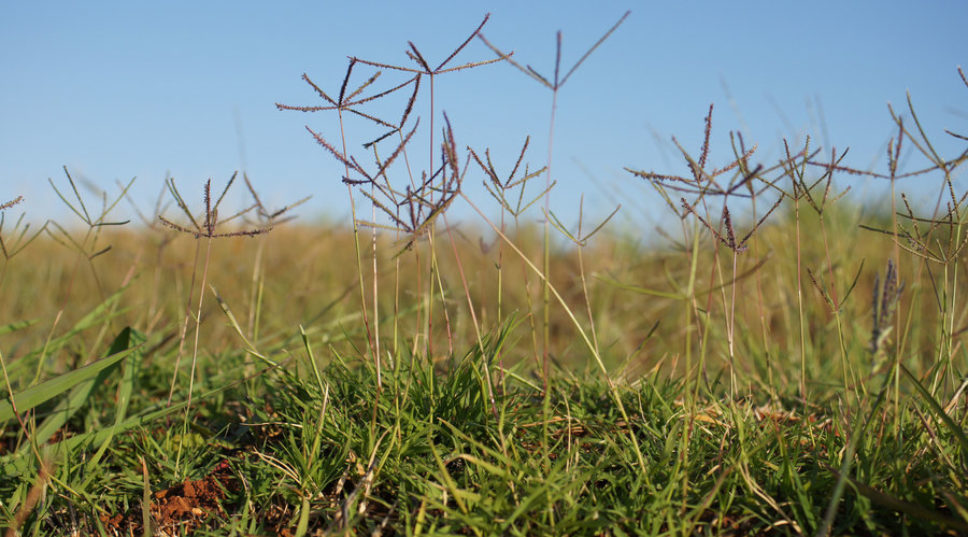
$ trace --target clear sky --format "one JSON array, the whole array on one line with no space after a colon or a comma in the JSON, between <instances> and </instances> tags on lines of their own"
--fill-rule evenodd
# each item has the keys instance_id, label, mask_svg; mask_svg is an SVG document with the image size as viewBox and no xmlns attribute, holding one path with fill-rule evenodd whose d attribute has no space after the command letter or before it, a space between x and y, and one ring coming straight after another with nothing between
<instances>
[{"instance_id":1,"label":"clear sky","mask_svg":"<svg viewBox=\"0 0 968 537\"><path fill-rule=\"evenodd\" d=\"M339 182L342 168L314 142L303 127L308 124L335 142L339 134L335 114L278 111L273 104L324 105L300 78L304 71L331 94L337 94L349 56L406 65L407 40L412 40L432 65L438 63L491 12L483 32L489 40L549 76L553 70L555 31L564 31L563 62L566 68L628 9L632 15L561 89L555 135L555 175L562 187L554 192L552 207L573 218L580 194L599 213L620 200L629 219L648 222L657 197L622 170L624 166L684 174L687 170L669 142L672 136L697 151L708 104L715 103L712 162L726 162L730 129L742 131L747 141L759 144L761 161L776 161L783 136L795 141L809 133L825 146L852 147L847 163L862 168L883 166L884 145L893 132L886 102L903 110L906 90L910 90L921 119L949 157L964 146L942 131L968 132L968 94L955 69L968 63L968 1L662 2L519 1L450 2L188 2L3 2L0 6L0 201L23 195L26 202L14 211L69 222L46 179L65 185L62 168L113 193L115 182L137 177L133 195L148 210L169 173L188 195L209 178L222 185L235 169L244 169L271 205L278 206L311 194L315 198L298 211L306 220L324 213L337 220L348 214L347 191ZM490 147L500 169L508 170L525 135L532 134L531 164L542 164L547 152L550 92L505 64L439 77L434 90L438 108L448 112L459 146ZM483 44L475 40L452 64L494 57ZM363 126L353 129L350 150L366 159L360 144L377 131ZM427 167L427 144L416 140L414 166ZM480 197L480 174L471 174L467 188L486 207L495 208ZM385 72L376 86L382 89L405 79L403 73ZM427 91L413 113L429 126ZM468 215L466 206L455 206L458 215Z\"/></svg>"}]
</instances>

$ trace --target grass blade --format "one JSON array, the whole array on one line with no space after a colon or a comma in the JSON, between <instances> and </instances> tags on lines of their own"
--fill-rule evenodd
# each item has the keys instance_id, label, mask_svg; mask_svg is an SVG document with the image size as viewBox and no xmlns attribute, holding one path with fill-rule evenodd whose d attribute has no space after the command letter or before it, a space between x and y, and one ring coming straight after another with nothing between
<instances>
[{"instance_id":1,"label":"grass blade","mask_svg":"<svg viewBox=\"0 0 968 537\"><path fill-rule=\"evenodd\" d=\"M71 390L79 385L96 377L119 362L135 350L130 348L109 356L76 370L66 373L16 394L12 397L19 412L24 412ZM14 418L13 407L9 401L1 401L0 406L0 423Z\"/></svg>"}]
</instances>

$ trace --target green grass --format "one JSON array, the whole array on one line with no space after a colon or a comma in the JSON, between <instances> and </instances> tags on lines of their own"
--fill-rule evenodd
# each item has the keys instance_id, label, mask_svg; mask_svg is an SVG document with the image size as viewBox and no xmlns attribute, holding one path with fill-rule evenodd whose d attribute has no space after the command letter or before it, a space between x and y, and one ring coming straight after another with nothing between
<instances>
[{"instance_id":1,"label":"green grass","mask_svg":"<svg viewBox=\"0 0 968 537\"><path fill-rule=\"evenodd\" d=\"M629 162L629 181L645 182L670 210L669 229L648 236L604 220L567 227L547 202L554 189L553 110L546 158L532 166L526 141L519 155L502 156L457 145L458 130L424 94L437 76L452 76L450 59L433 69L413 45L414 65L382 68L403 78L378 90L372 77L357 86L353 72L381 66L353 58L335 100L306 77L325 106L280 108L334 113L335 133L386 88L405 93L399 123L369 114L379 140L354 157L343 148L360 145L311 128L311 135L345 167L352 222L301 226L285 220L296 206L267 209L246 179L253 205L236 213L221 206L226 192L207 183L199 206L168 180L169 209L136 226L111 217L126 191L93 201L80 193L71 177L51 183L77 220L32 227L11 215L29 202L3 203L0 227L0 524L8 535L955 535L968 533L968 418L964 262L968 213L955 178L968 152L947 159L936 154L911 102L890 146L887 170L878 173L851 168L840 155L825 157L808 142L767 163L734 135L732 161L710 163L713 109L706 118L704 142L695 155L682 148L685 174L648 172ZM864 205L841 194L834 175L877 175L893 187L884 202ZM938 208L909 206L901 188L909 178L939 187ZM418 107L432 120L427 172L415 164L427 154L409 146ZM521 69L551 90L551 110L570 75L557 56L552 77ZM901 145L914 147L925 165L906 175L898 166ZM448 209L459 202L480 213L477 223L448 222ZM471 199L462 188L465 180L484 180L492 199ZM494 63L512 63L506 53L485 41ZM466 67L499 69L482 58Z\"/></svg>"}]
</instances>

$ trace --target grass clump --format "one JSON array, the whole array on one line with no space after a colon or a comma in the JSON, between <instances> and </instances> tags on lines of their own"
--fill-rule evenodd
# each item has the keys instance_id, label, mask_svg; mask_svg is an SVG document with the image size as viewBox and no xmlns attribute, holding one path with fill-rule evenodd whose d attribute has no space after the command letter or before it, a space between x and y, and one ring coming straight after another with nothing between
<instances>
[{"instance_id":1,"label":"grass clump","mask_svg":"<svg viewBox=\"0 0 968 537\"><path fill-rule=\"evenodd\" d=\"M235 211L221 209L234 174L217 198L206 181L200 211L193 211L171 177L165 183L178 219L159 208L138 228L109 217L129 187L112 196L100 192L100 214L66 174L70 190L52 185L82 224L0 225L0 361L4 385L0 409L0 522L8 534L193 535L767 535L968 534L968 460L963 252L968 214L954 179L968 152L945 159L935 152L909 98L907 120L891 109L897 128L883 173L856 169L837 150L785 144L781 158L763 162L738 132L729 135L733 158L713 164L713 107L704 116L702 144L694 154L677 142L687 172L680 174L628 167L631 180L644 180L667 206L679 231L659 230L663 242L646 244L608 225L613 215L590 225L580 204L578 226L568 226L550 207L558 89L622 22L627 13L561 77L560 36L553 77L545 77L485 39L482 23L435 68L411 42L406 66L352 57L335 99L304 75L323 106L277 105L284 110L335 113L333 130L306 126L312 138L342 164L353 221L329 227L291 223L287 207L270 211L243 175L252 202ZM552 90L546 160L528 163L529 136L507 172L499 171L500 156L458 144L461 128L443 114L433 87L436 77L472 68L500 69L506 62ZM834 178L846 174L890 182L890 208L859 205ZM933 212L912 204L899 188L912 176L938 181L939 197ZM411 149L420 132L419 110L426 110L430 158L421 170ZM900 148L909 144L928 162L912 173L899 169ZM448 221L448 209L461 202L481 216L478 226ZM347 122L360 119L374 131L361 146L347 137ZM495 58L451 63L479 39ZM471 199L466 181L482 180L492 200ZM401 78L380 89L384 72ZM21 199L0 205L3 218Z\"/></svg>"}]
</instances>

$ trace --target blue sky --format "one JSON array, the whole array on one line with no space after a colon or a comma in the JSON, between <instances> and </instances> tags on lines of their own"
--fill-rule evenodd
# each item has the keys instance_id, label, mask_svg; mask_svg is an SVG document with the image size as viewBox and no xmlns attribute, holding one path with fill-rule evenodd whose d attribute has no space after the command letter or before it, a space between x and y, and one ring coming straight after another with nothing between
<instances>
[{"instance_id":1,"label":"blue sky","mask_svg":"<svg viewBox=\"0 0 968 537\"><path fill-rule=\"evenodd\" d=\"M245 169L262 195L275 207L311 194L315 197L298 211L307 220L322 214L337 220L349 214L346 190L339 182L342 167L315 144L303 127L308 124L336 142L339 132L334 114L276 111L275 102L297 105L323 104L299 77L305 72L329 92L337 94L349 56L405 65L407 40L412 40L431 63L437 64L491 12L483 32L489 40L545 74L552 73L555 31L564 31L563 65L570 64L628 9L632 15L561 89L555 138L555 175L559 183L551 206L572 220L583 192L589 209L600 214L621 200L625 219L652 223L657 197L623 170L624 166L674 173L687 171L669 141L674 134L687 148L698 149L706 108L715 103L712 162L726 162L730 129L742 131L748 143L758 143L761 162L777 160L783 136L795 141L808 133L825 146L852 147L847 163L862 168L883 166L884 145L893 132L886 102L904 109L905 91L910 90L921 119L946 156L964 147L942 131L968 132L968 94L955 69L968 63L964 32L968 3L931 1L782 2L557 2L494 1L490 2L5 2L0 9L0 200L25 195L25 203L14 210L69 223L46 179L65 185L62 167L112 193L117 182L137 177L132 195L148 211L169 173L188 196L210 177L220 186L236 169ZM490 147L500 169L509 169L526 134L533 136L528 161L537 166L546 158L551 93L505 64L441 76L434 87L438 107L449 114L459 146ZM365 158L361 143L377 131L358 123L350 128L350 150ZM453 63L492 58L493 54L476 40ZM412 150L415 167L427 167L427 138L418 138ZM487 208L495 208L481 197L480 174L470 175L467 190ZM382 89L405 79L400 73L385 72L377 85ZM426 97L414 110L425 128L430 121ZM858 192L877 192L868 185L857 184ZM467 206L457 205L457 216L469 215Z\"/></svg>"}]
</instances>

